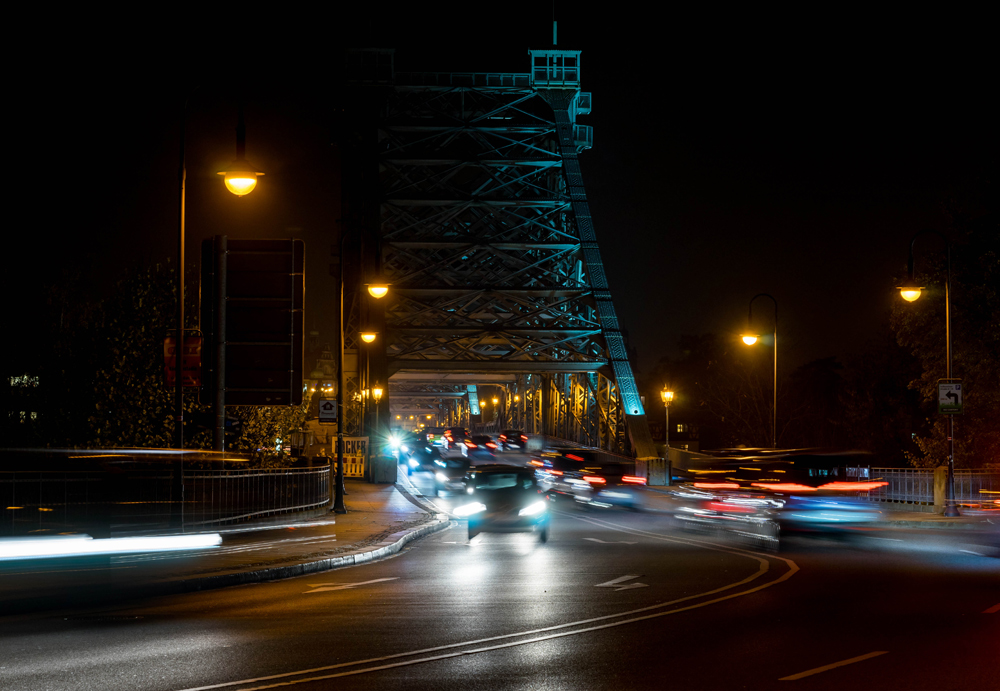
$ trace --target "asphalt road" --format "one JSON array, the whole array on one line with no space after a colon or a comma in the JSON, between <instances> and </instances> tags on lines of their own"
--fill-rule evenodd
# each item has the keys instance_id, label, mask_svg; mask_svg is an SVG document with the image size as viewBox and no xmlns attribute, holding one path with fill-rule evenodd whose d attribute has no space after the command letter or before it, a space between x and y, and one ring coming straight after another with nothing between
<instances>
[{"instance_id":1,"label":"asphalt road","mask_svg":"<svg viewBox=\"0 0 1000 691\"><path fill-rule=\"evenodd\" d=\"M86 609L0 619L0 687L6 690L65 689L123 690L264 689L598 689L749 689L766 688L835 689L854 688L909 689L996 688L1000 669L1000 561L946 547L910 549L907 542L873 539L851 546L825 541L792 540L779 554L758 553L741 546L678 531L667 515L618 511L581 511L566 502L556 503L549 542L542 546L530 534L482 535L469 543L463 522L418 541L393 559L309 577L155 599L127 607Z\"/></svg>"}]
</instances>

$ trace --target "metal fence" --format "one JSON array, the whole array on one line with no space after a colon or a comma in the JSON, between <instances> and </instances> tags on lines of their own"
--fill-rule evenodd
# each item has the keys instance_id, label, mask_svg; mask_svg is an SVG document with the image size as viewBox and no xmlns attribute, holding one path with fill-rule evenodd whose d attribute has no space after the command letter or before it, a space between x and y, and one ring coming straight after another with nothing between
<instances>
[{"instance_id":1,"label":"metal fence","mask_svg":"<svg viewBox=\"0 0 1000 691\"><path fill-rule=\"evenodd\" d=\"M201 456L162 456L115 454L85 456L76 452L74 457L49 454L23 457L38 469L13 469L9 454L4 454L0 478L0 536L85 532L100 537L186 531L196 532L244 523L267 521L276 516L324 514L329 508L330 466L263 469L246 469L246 460L228 454L225 460ZM236 463L245 467L225 467Z\"/></svg>"},{"instance_id":2,"label":"metal fence","mask_svg":"<svg viewBox=\"0 0 1000 691\"><path fill-rule=\"evenodd\" d=\"M862 468L847 468L847 477L863 481L885 481L887 485L860 495L871 501L906 504L929 507L935 504L935 474L934 469ZM978 508L995 505L1000 496L1000 473L965 470L956 470L954 478L955 499L959 504L967 507Z\"/></svg>"}]
</instances>

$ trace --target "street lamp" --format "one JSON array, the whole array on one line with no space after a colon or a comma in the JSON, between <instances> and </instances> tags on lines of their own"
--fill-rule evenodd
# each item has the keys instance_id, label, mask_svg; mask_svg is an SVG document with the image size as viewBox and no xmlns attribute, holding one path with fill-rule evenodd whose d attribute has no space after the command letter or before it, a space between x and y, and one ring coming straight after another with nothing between
<instances>
[{"instance_id":1,"label":"street lamp","mask_svg":"<svg viewBox=\"0 0 1000 691\"><path fill-rule=\"evenodd\" d=\"M227 171L222 171L217 174L225 176L224 182L227 189L238 197L248 194L255 188L258 176L265 175L257 170L245 158L245 128L242 103L239 108L237 130L237 159L229 166Z\"/></svg>"},{"instance_id":2,"label":"street lamp","mask_svg":"<svg viewBox=\"0 0 1000 691\"><path fill-rule=\"evenodd\" d=\"M952 377L952 359L950 317L951 250L950 242L944 234L933 230L925 230L916 234L911 240L908 259L908 278L902 285L897 287L900 291L901 297L908 302L913 302L919 298L923 288L914 279L914 245L917 238L928 233L936 235L945 242L946 251L945 309L946 331L946 361L947 369L946 380L950 383L954 381ZM957 518L960 514L955 503L954 480L954 413L948 413L948 437L949 447L945 505L944 516Z\"/></svg>"},{"instance_id":3,"label":"street lamp","mask_svg":"<svg viewBox=\"0 0 1000 691\"><path fill-rule=\"evenodd\" d=\"M185 224L186 202L186 120L190 98L188 98L181 113L178 182L178 242L176 327L175 336L175 390L174 394L175 424L175 446L179 449L184 449L183 412L183 367L185 304ZM237 132L237 161L231 166L233 185L240 185L242 192L236 192L230 184L230 176L224 172L227 188L241 196L250 192L256 184L256 176L264 173L253 172L253 184L235 182L241 179L248 179L246 169L253 170L243 157L245 152L245 128L242 105L239 106ZM246 167L235 166L242 162Z\"/></svg>"},{"instance_id":4,"label":"street lamp","mask_svg":"<svg viewBox=\"0 0 1000 691\"><path fill-rule=\"evenodd\" d=\"M668 390L666 386L661 391L661 398L665 407L665 459L666 485L669 486L672 480L672 472L669 454L669 406L674 397L674 391Z\"/></svg>"},{"instance_id":5,"label":"street lamp","mask_svg":"<svg viewBox=\"0 0 1000 691\"><path fill-rule=\"evenodd\" d=\"M772 448L776 448L776 413L777 391L777 341L776 337L777 321L777 302L770 294L764 293L759 293L752 298L749 305L748 322L748 332L742 336L743 342L747 345L754 345L757 341L759 336L754 331L752 324L752 303L759 297L766 297L770 299L774 306L774 318L773 341L774 357L773 380L772 425Z\"/></svg>"}]
</instances>

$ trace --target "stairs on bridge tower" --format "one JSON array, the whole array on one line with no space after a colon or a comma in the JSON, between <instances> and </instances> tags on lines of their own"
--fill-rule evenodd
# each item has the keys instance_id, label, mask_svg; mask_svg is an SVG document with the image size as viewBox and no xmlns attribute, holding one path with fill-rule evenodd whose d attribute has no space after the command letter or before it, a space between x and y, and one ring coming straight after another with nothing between
<instances>
[{"instance_id":1,"label":"stairs on bridge tower","mask_svg":"<svg viewBox=\"0 0 1000 691\"><path fill-rule=\"evenodd\" d=\"M577 155L592 146L592 129L575 121L590 111L591 96L580 89L580 51L530 50L530 73L403 73L392 70L392 51L363 51L350 59L350 98L343 139L346 230L361 237L361 276L383 276L393 285L388 299L352 301L362 320L386 335L381 347L372 351L369 364L372 378L390 382L387 406L413 409L416 400L446 408L457 425L469 420L469 396L455 396L467 385L492 385L504 392L501 413L505 425L651 460L657 458L608 286Z\"/></svg>"}]
</instances>

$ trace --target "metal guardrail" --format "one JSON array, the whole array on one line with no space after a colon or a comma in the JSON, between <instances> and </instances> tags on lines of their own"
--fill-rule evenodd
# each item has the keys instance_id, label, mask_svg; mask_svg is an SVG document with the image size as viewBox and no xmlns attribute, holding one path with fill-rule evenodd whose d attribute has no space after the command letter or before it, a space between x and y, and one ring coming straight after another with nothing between
<instances>
[{"instance_id":1,"label":"metal guardrail","mask_svg":"<svg viewBox=\"0 0 1000 691\"><path fill-rule=\"evenodd\" d=\"M276 515L318 515L328 511L330 473L329 466L264 469L198 467L206 465L195 463L182 468L179 462L167 463L168 457L146 458L141 463L119 462L111 466L94 466L78 469L0 470L0 537L69 532L85 532L97 537L216 530L221 527L264 521Z\"/></svg>"},{"instance_id":2,"label":"metal guardrail","mask_svg":"<svg viewBox=\"0 0 1000 691\"><path fill-rule=\"evenodd\" d=\"M847 478L862 481L886 481L888 485L859 495L871 501L926 506L935 505L935 474L934 469L862 468L847 468ZM968 470L956 470L954 478L955 498L960 505L976 508L995 503L1000 497L1000 473Z\"/></svg>"}]
</instances>

